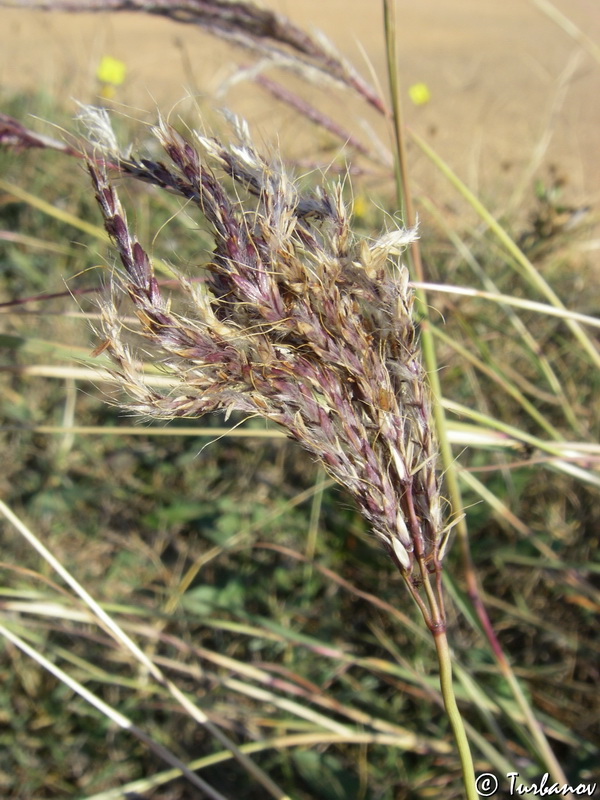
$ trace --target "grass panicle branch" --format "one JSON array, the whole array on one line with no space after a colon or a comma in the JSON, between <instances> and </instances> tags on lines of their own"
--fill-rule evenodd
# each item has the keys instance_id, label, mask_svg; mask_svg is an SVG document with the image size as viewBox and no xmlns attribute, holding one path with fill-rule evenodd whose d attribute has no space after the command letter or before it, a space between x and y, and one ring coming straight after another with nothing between
<instances>
[{"instance_id":1,"label":"grass panicle branch","mask_svg":"<svg viewBox=\"0 0 600 800\"><path fill-rule=\"evenodd\" d=\"M263 57L267 63L291 70L316 83L334 83L354 91L380 113L385 113L385 106L376 92L348 61L342 57L322 33L309 34L295 25L285 16L246 0L133 0L0 0L0 5L60 12L140 12L164 17L179 23L197 25L208 33Z\"/></svg>"},{"instance_id":2,"label":"grass panicle branch","mask_svg":"<svg viewBox=\"0 0 600 800\"><path fill-rule=\"evenodd\" d=\"M50 137L36 133L24 126L21 122L6 114L0 112L0 145L4 147L9 147L17 150L37 148L42 149L51 149L71 155L76 155L77 151L60 141Z\"/></svg>"}]
</instances>

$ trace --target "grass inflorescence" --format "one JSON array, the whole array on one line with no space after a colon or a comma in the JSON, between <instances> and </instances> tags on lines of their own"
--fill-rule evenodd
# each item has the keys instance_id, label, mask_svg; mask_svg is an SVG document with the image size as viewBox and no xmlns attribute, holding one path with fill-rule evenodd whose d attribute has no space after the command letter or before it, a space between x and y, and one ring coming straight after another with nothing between
<instances>
[{"instance_id":1,"label":"grass inflorescence","mask_svg":"<svg viewBox=\"0 0 600 800\"><path fill-rule=\"evenodd\" d=\"M239 124L240 142L228 149L213 139L196 134L199 144L242 191L257 199L249 204L227 193L215 172L203 164L195 147L164 123L155 131L171 161L171 167L146 159L126 161L108 152L123 170L177 192L195 203L209 224L215 243L205 277L180 281L189 301L185 313L177 313L161 292L146 252L130 233L124 211L104 171L88 163L108 233L118 250L124 271L117 281L133 301L149 359L164 366L176 386L162 395L144 385L133 354L122 338L123 316L115 287L113 301L104 305L102 326L107 349L119 365L119 377L133 400L130 407L138 413L169 418L199 416L210 411L239 412L259 416L283 426L353 496L379 539L410 576L415 554L430 561L437 559L443 525L436 471L436 460L424 372L418 356L407 268L389 259L416 236L402 229L371 241L354 242L340 184L301 195L280 166L264 161L254 149L243 126Z\"/></svg>"}]
</instances>

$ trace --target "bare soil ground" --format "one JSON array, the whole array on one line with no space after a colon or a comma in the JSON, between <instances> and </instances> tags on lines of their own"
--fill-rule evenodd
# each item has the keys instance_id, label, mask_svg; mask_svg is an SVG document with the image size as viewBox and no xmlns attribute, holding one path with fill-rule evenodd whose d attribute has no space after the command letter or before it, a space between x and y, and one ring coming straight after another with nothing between
<instances>
[{"instance_id":1,"label":"bare soil ground","mask_svg":"<svg viewBox=\"0 0 600 800\"><path fill-rule=\"evenodd\" d=\"M593 50L546 16L533 0L423 0L415 4L399 0L400 68L408 123L423 136L475 191L493 207L507 202L526 202L531 193L532 175L563 182L566 202L594 206L600 199L600 61L594 59ZM69 105L72 97L93 103L100 88L95 74L101 57L108 54L125 62L127 77L115 100L136 109L171 110L190 92L209 99L249 55L215 42L194 27L132 14L65 15L0 8L0 88L5 92L34 86L46 90ZM265 4L289 16L296 24L322 29L364 74L385 84L381 3L376 0L269 0ZM267 98L248 84L236 87L215 101L249 117L256 133L268 140L275 132L285 146L297 139L308 155L312 147L294 113ZM600 48L600 6L596 0L555 0L555 5ZM386 132L364 107L313 89L315 99L368 138L360 124L365 120L385 140ZM447 192L444 182L416 151L413 155L413 174L421 189L436 197ZM408 87L418 81L428 85L432 97L426 105L414 106L405 94ZM324 137L313 130L309 136Z\"/></svg>"}]
</instances>

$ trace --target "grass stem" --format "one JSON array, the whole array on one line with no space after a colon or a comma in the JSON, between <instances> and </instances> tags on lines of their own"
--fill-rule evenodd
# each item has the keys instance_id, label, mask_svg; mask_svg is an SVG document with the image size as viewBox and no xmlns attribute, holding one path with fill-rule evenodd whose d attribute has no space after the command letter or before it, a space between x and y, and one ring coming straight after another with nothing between
<instances>
[{"instance_id":1,"label":"grass stem","mask_svg":"<svg viewBox=\"0 0 600 800\"><path fill-rule=\"evenodd\" d=\"M434 638L438 660L440 676L440 684L445 707L453 733L460 759L464 784L467 800L478 800L478 795L475 783L474 767L469 745L460 711L457 705L453 687L451 656L445 628L434 633Z\"/></svg>"}]
</instances>

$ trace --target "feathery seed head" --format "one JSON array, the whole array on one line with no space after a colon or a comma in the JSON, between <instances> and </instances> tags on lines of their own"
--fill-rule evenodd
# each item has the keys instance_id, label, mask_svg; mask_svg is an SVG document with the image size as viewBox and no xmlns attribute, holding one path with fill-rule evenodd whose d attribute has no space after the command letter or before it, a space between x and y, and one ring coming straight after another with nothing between
<instances>
[{"instance_id":1,"label":"feathery seed head","mask_svg":"<svg viewBox=\"0 0 600 800\"><path fill-rule=\"evenodd\" d=\"M159 417L198 416L210 411L255 413L278 424L323 464L328 473L353 495L373 531L406 575L410 575L415 560L436 560L443 524L425 375L420 361L412 316L413 299L406 269L396 257L416 236L416 230L390 232L373 242L357 241L351 232L340 186L302 194L279 164L267 163L253 147L245 124L235 121L237 144L226 147L216 140L196 133L202 154L164 121L154 131L171 161L168 165L115 152L105 154L124 172L174 192L194 202L212 230L215 246L203 282L180 278L191 309L185 315L171 308L154 276L150 259L131 233L117 195L102 168L88 164L107 230L120 256L123 269L114 280L131 298L146 345L177 383L173 391L161 394L149 388L123 339L124 323L112 299L103 308L103 331L134 410ZM225 189L222 173L234 181L236 195Z\"/></svg>"}]
</instances>

